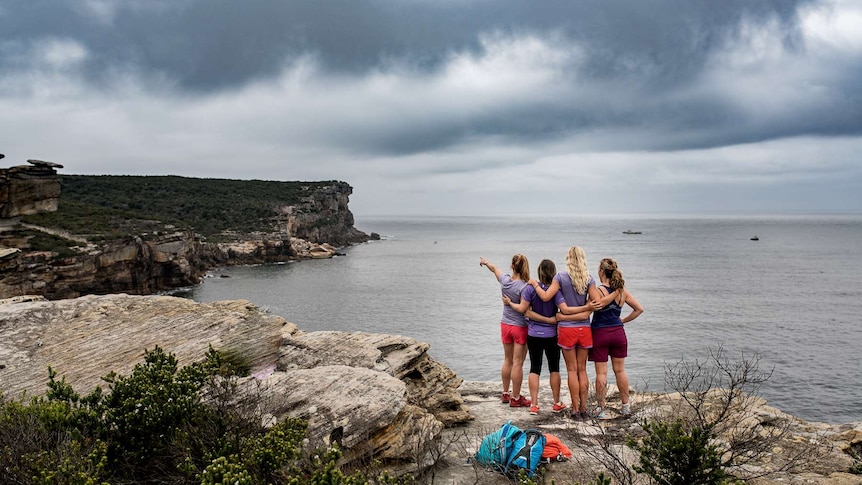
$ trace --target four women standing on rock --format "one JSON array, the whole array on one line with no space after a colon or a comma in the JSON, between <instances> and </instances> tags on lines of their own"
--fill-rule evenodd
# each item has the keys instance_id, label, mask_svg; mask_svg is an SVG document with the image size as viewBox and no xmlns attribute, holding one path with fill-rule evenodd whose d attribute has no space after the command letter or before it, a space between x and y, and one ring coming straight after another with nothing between
<instances>
[{"instance_id":1,"label":"four women standing on rock","mask_svg":"<svg viewBox=\"0 0 862 485\"><path fill-rule=\"evenodd\" d=\"M607 360L610 355L623 405L621 415L631 414L628 399L628 383L623 364L627 351L627 343L622 325L633 320L643 312L643 307L624 287L622 276L613 260L604 258L599 268L601 290L588 272L584 250L573 245L566 255L566 270L550 277L556 271L552 261L544 259L540 265L539 281L530 279L526 257L519 254L513 257L512 268L515 272L515 260L522 261L522 273L508 279L483 257L479 265L487 265L495 274L503 287L504 320L501 325L506 324L506 319L517 320L507 312L526 313L525 327L531 360L531 367L529 381L532 400L524 400L518 393L519 401L512 407L531 406L531 414L538 414L538 383L543 352L548 357L550 380L554 401L552 411L557 412L567 407L560 401L559 353L553 351L551 327L556 323L556 347L562 349L568 376L568 385L572 402L572 417L588 418L587 403L589 385L586 367L588 357L596 363L596 390L598 405L594 413L595 417L604 418L605 397L607 388ZM516 371L517 361L508 357L506 332L503 332L504 353L503 376L503 401L506 402L509 385L519 393L521 372ZM620 308L627 304L634 310L624 319L620 319ZM598 313L598 322L595 314L591 323L590 314ZM508 280L519 281L513 286Z\"/></svg>"}]
</instances>

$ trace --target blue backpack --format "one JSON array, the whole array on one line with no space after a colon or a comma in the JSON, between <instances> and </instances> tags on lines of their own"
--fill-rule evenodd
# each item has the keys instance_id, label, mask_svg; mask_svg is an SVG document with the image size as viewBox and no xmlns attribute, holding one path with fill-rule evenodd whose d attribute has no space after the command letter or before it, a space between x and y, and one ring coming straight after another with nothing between
<instances>
[{"instance_id":1,"label":"blue backpack","mask_svg":"<svg viewBox=\"0 0 862 485\"><path fill-rule=\"evenodd\" d=\"M499 472L505 472L507 467L508 459L512 453L515 442L516 435L522 433L520 429L513 425L510 419L501 429L488 435L483 439L479 448L475 455L475 461L481 465Z\"/></svg>"},{"instance_id":2,"label":"blue backpack","mask_svg":"<svg viewBox=\"0 0 862 485\"><path fill-rule=\"evenodd\" d=\"M542 460L542 456L546 442L546 438L541 431L534 429L526 429L517 433L514 437L514 441L511 447L509 455L506 462L505 473L511 476L516 476L520 470L524 469L530 478L534 475L539 464Z\"/></svg>"}]
</instances>

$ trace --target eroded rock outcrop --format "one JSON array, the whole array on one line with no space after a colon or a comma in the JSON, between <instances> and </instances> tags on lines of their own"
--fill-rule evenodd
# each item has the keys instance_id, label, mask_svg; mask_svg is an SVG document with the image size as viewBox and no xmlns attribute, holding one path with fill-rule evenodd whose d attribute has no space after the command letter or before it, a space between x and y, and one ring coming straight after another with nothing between
<instances>
[{"instance_id":1,"label":"eroded rock outcrop","mask_svg":"<svg viewBox=\"0 0 862 485\"><path fill-rule=\"evenodd\" d=\"M0 297L5 298L22 295L42 295L49 299L73 298L87 294L105 294L119 292L138 294L150 294L161 290L197 284L208 267L201 257L202 251L200 243L192 231L183 231L163 234L127 237L97 245L83 243L76 253L70 256L58 257L50 251L17 251L4 258L0 258Z\"/></svg>"},{"instance_id":2,"label":"eroded rock outcrop","mask_svg":"<svg viewBox=\"0 0 862 485\"><path fill-rule=\"evenodd\" d=\"M271 416L298 416L309 421L308 438L313 448L337 441L346 447L345 460L381 459L394 462L415 462L422 444L435 441L444 427L471 419L456 388L461 382L451 370L427 356L428 345L406 337L325 332L304 333L280 317L263 312L247 301L231 301L202 304L181 298L157 296L106 295L55 301L36 301L31 297L0 301L0 389L5 397L45 393L49 364L82 395L103 383L100 378L112 370L127 375L142 358L143 351L156 345L176 355L181 365L203 358L208 347L230 350L248 358L254 375L240 383L247 392L260 392ZM342 344L326 350L336 339Z\"/></svg>"},{"instance_id":3,"label":"eroded rock outcrop","mask_svg":"<svg viewBox=\"0 0 862 485\"><path fill-rule=\"evenodd\" d=\"M60 194L60 181L56 171L57 167L62 169L62 165L39 160L27 160L31 165L14 166L7 169L0 169L0 218L7 218L44 212L56 211Z\"/></svg>"},{"instance_id":4,"label":"eroded rock outcrop","mask_svg":"<svg viewBox=\"0 0 862 485\"><path fill-rule=\"evenodd\" d=\"M277 225L292 237L319 244L328 243L337 246L343 246L348 244L367 241L370 236L354 228L354 217L348 207L349 197L352 193L352 188L348 183L334 181L331 185L327 185L310 190L300 203L288 206L283 206L276 209L280 214Z\"/></svg>"}]
</instances>

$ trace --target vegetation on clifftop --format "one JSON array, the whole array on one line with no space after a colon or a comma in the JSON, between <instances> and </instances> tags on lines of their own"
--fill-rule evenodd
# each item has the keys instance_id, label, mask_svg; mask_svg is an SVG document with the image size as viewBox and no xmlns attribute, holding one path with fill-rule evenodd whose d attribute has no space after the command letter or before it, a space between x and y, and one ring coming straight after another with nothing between
<instances>
[{"instance_id":1,"label":"vegetation on clifftop","mask_svg":"<svg viewBox=\"0 0 862 485\"><path fill-rule=\"evenodd\" d=\"M198 233L208 237L216 236L224 231L235 231L241 233L272 232L276 207L297 204L319 187L342 183L333 181L315 182L295 182L190 178L175 176L112 176L60 175L62 187L58 210L52 213L45 213L26 217L25 222L42 226L59 228L94 239L102 237L113 238L137 233L163 229L166 224L179 229L192 228Z\"/></svg>"}]
</instances>

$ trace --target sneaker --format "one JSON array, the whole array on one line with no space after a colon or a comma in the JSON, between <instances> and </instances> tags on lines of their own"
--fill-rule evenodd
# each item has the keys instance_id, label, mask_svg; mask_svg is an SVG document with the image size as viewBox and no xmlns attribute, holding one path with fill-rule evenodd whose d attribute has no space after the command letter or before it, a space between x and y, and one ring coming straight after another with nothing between
<instances>
[{"instance_id":1,"label":"sneaker","mask_svg":"<svg viewBox=\"0 0 862 485\"><path fill-rule=\"evenodd\" d=\"M501 395L501 401L504 405L505 404L510 402L510 393L508 392L503 392Z\"/></svg>"},{"instance_id":2,"label":"sneaker","mask_svg":"<svg viewBox=\"0 0 862 485\"><path fill-rule=\"evenodd\" d=\"M603 420L607 418L606 417L605 410L602 408L597 406L593 412L592 415L595 419Z\"/></svg>"},{"instance_id":3,"label":"sneaker","mask_svg":"<svg viewBox=\"0 0 862 485\"><path fill-rule=\"evenodd\" d=\"M583 421L588 420L589 416L587 412L576 411L572 410L569 415L571 419L572 419L576 421Z\"/></svg>"},{"instance_id":4,"label":"sneaker","mask_svg":"<svg viewBox=\"0 0 862 485\"><path fill-rule=\"evenodd\" d=\"M539 412L539 406L534 404L530 408L530 414L533 415L537 415Z\"/></svg>"},{"instance_id":5,"label":"sneaker","mask_svg":"<svg viewBox=\"0 0 862 485\"><path fill-rule=\"evenodd\" d=\"M516 399L511 397L509 404L510 407L528 407L531 405L531 401L528 399L526 399L523 395Z\"/></svg>"},{"instance_id":6,"label":"sneaker","mask_svg":"<svg viewBox=\"0 0 862 485\"><path fill-rule=\"evenodd\" d=\"M558 413L566 409L568 407L562 402L558 402L553 404L553 409L551 410L555 413Z\"/></svg>"},{"instance_id":7,"label":"sneaker","mask_svg":"<svg viewBox=\"0 0 862 485\"><path fill-rule=\"evenodd\" d=\"M628 403L624 404L622 404L621 411L621 415L624 417L631 417L632 415L631 405Z\"/></svg>"}]
</instances>

